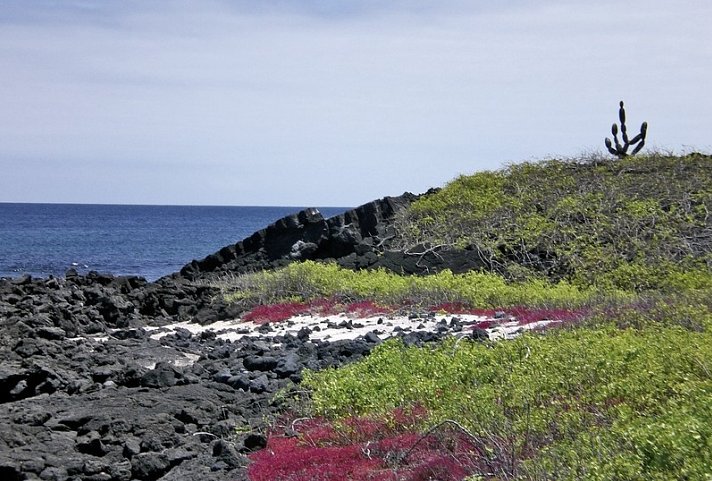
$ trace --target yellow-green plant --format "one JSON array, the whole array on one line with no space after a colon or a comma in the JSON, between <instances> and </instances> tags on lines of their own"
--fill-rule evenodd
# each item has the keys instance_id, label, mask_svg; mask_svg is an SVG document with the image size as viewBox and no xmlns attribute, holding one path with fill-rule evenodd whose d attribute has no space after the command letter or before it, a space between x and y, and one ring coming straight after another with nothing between
<instances>
[{"instance_id":1,"label":"yellow-green plant","mask_svg":"<svg viewBox=\"0 0 712 481\"><path fill-rule=\"evenodd\" d=\"M491 273L471 272L455 274L448 270L429 276L403 276L383 269L355 271L342 268L332 263L305 262L293 263L279 270L258 272L239 276L221 284L226 292L226 299L231 302L242 302L249 305L294 301L308 301L323 298L336 297L347 300L368 300L390 305L417 305L430 306L445 303L461 303L474 308L487 308L517 305L571 307L582 306L601 294L594 289L577 287L565 281L553 283L540 279L518 282L508 282L502 276ZM618 297L626 297L625 293L612 291L606 294Z\"/></svg>"},{"instance_id":2,"label":"yellow-green plant","mask_svg":"<svg viewBox=\"0 0 712 481\"><path fill-rule=\"evenodd\" d=\"M473 433L493 464L502 467L505 479L625 480L701 479L712 470L712 341L710 334L658 325L637 330L620 330L610 325L594 329L559 330L545 335L525 335L513 341L490 344L449 340L435 347L414 348L393 340L379 347L365 360L337 369L306 373L303 383L311 389L315 412L333 419L351 416L385 416L397 407L420 406L430 413L422 429L447 419L460 423Z\"/></svg>"}]
</instances>

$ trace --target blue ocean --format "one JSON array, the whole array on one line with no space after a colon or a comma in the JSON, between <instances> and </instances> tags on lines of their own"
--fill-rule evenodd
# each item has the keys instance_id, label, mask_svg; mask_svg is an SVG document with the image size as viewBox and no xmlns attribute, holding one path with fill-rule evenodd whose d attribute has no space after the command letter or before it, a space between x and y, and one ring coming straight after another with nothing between
<instances>
[{"instance_id":1,"label":"blue ocean","mask_svg":"<svg viewBox=\"0 0 712 481\"><path fill-rule=\"evenodd\" d=\"M61 276L71 267L82 273L92 270L117 275L137 275L153 280L177 271L193 259L200 259L224 246L236 243L284 216L300 211L300 207L236 207L50 204L0 203L0 277L16 277L25 273L40 277ZM348 208L318 208L326 218L343 212Z\"/></svg>"}]
</instances>

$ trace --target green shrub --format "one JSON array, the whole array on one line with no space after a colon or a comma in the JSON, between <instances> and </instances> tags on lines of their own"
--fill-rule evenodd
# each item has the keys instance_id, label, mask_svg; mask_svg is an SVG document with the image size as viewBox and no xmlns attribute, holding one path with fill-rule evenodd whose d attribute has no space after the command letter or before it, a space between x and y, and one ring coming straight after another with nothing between
<instances>
[{"instance_id":1,"label":"green shrub","mask_svg":"<svg viewBox=\"0 0 712 481\"><path fill-rule=\"evenodd\" d=\"M516 164L497 172L482 172L469 176L460 176L438 192L420 199L399 217L396 230L399 234L397 245L404 249L476 246L493 271L515 279L540 275L555 280L566 279L578 285L631 290L654 289L692 284L698 285L712 281L711 263L712 241L712 172L710 157L697 154L681 157L657 154L606 162L594 159ZM691 270L695 272L692 280L687 273Z\"/></svg>"},{"instance_id":2,"label":"green shrub","mask_svg":"<svg viewBox=\"0 0 712 481\"><path fill-rule=\"evenodd\" d=\"M659 326L636 330L620 330L610 326L594 329L555 330L545 335L527 335L510 342L487 344L449 340L435 347L413 348L391 340L378 348L366 359L350 366L305 375L304 382L311 390L315 412L332 418L383 415L400 406L422 406L430 415L423 428L448 418L457 421L476 434L493 458L506 458L506 475L516 479L704 479L705 473L712 473L712 394L712 340L710 334Z\"/></svg>"}]
</instances>

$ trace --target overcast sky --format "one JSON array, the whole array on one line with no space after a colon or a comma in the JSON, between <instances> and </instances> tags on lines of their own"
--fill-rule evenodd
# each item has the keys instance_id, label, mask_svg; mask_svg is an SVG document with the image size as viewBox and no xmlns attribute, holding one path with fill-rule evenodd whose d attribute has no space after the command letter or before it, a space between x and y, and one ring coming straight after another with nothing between
<instances>
[{"instance_id":1,"label":"overcast sky","mask_svg":"<svg viewBox=\"0 0 712 481\"><path fill-rule=\"evenodd\" d=\"M0 201L157 204L355 206L379 197L441 185L459 174L498 168L506 163L566 156L604 149L603 140L617 116L617 101L625 99L630 130L648 120L648 145L677 152L709 151L712 144L712 0L605 0L425 1L341 0L177 1L0 0Z\"/></svg>"}]
</instances>

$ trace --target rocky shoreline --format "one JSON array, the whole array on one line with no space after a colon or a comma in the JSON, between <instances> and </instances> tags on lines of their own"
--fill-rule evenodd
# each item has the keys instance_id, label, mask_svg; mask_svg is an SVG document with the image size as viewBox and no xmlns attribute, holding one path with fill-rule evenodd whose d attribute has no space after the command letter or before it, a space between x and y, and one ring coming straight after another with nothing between
<instances>
[{"instance_id":1,"label":"rocky shoreline","mask_svg":"<svg viewBox=\"0 0 712 481\"><path fill-rule=\"evenodd\" d=\"M237 308L222 302L219 290L207 282L221 276L278 267L298 259L331 259L348 268L381 267L416 273L455 267L462 271L476 261L465 252L445 258L417 259L388 248L394 215L418 197L408 193L399 197L381 199L327 220L313 208L285 218L259 232L200 261L193 261L177 273L150 283L139 277L116 277L92 272L84 276L70 270L64 278L33 279L29 276L0 280L0 447L0 480L81 480L92 481L245 479L246 454L265 446L265 421L285 408L285 398L274 395L297 387L303 370L337 366L362 358L386 336L402 336L407 343L430 342L464 329L458 318L436 320L429 329L400 329L380 337L377 330L342 339L322 339L307 328L294 333L278 333L267 325L253 335L228 340L209 327L240 316ZM207 327L198 333L174 325L183 321ZM354 326L343 320L342 331L352 330ZM154 334L163 326L161 337Z\"/></svg>"},{"instance_id":2,"label":"rocky shoreline","mask_svg":"<svg viewBox=\"0 0 712 481\"><path fill-rule=\"evenodd\" d=\"M122 288L141 283L141 279L101 277L108 284L98 287L95 275L65 279L22 279L0 281L0 308L3 314L0 350L4 361L0 367L0 475L3 480L43 479L50 480L98 480L245 479L246 454L265 445L265 421L285 408L274 396L280 390L288 390L299 384L302 370L338 366L364 357L382 339L374 333L332 341L311 338L307 329L296 334L276 334L270 326L260 327L262 334L228 341L209 328L196 335L184 328L159 328L160 338L153 333L168 319L145 317L133 302L144 287L119 294ZM400 330L393 335L401 335L409 344L438 340L449 333L462 331L462 322L442 320L433 331ZM353 329L353 321L337 327L347 332Z\"/></svg>"},{"instance_id":3,"label":"rocky shoreline","mask_svg":"<svg viewBox=\"0 0 712 481\"><path fill-rule=\"evenodd\" d=\"M333 342L309 340L309 336L254 337L232 341L221 339L210 329L197 336L182 328L154 340L148 329L186 320L205 325L239 316L235 308L222 302L218 291L204 281L221 275L275 267L299 259L330 255L346 259L354 267L370 258L376 240L385 238L392 215L416 197L409 195L373 202L326 222L315 209L287 217L248 238L201 261L193 261L180 272L152 283L138 277L116 277L92 272L84 276L70 270L64 278L34 279L29 276L0 280L0 458L0 479L11 481L36 479L112 481L151 480L245 479L246 454L265 445L265 420L283 408L273 394L296 385L304 368L318 369L352 361L366 355L380 339L371 337ZM443 333L411 336L412 343L436 338Z\"/></svg>"},{"instance_id":4,"label":"rocky shoreline","mask_svg":"<svg viewBox=\"0 0 712 481\"><path fill-rule=\"evenodd\" d=\"M422 254L407 253L393 244L396 237L394 221L397 214L419 198L435 193L438 189L432 189L418 196L407 192L397 197L387 197L368 203L339 215L326 219L315 209L308 209L282 219L238 243L225 247L201 260L194 260L172 277L191 280L202 279L214 279L226 274L237 274L281 267L297 260L332 261L347 269L384 268L400 274L430 274L446 269L458 273L485 267L485 262L474 248L444 250L437 253L424 249Z\"/></svg>"}]
</instances>

